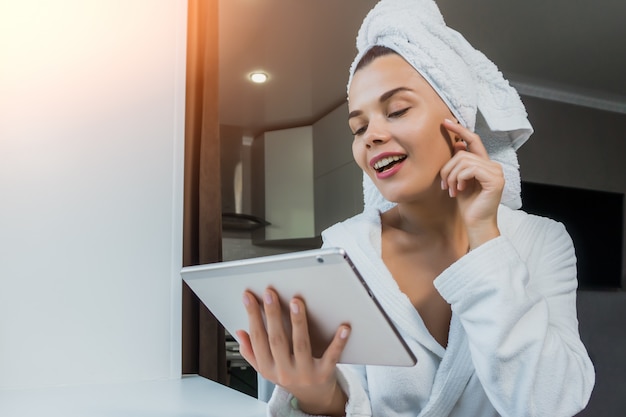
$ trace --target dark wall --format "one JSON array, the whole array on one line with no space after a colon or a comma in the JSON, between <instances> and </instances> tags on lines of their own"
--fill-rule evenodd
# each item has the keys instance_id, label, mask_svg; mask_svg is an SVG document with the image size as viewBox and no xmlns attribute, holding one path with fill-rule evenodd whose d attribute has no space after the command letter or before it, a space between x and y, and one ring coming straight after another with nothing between
<instances>
[{"instance_id":1,"label":"dark wall","mask_svg":"<svg viewBox=\"0 0 626 417\"><path fill-rule=\"evenodd\" d=\"M539 183L624 194L626 190L626 141L623 134L626 130L626 114L608 112L528 97L522 97L535 130L534 136L518 152L523 180ZM626 327L626 291L595 291L581 290L578 294L578 312L581 336L596 367L596 384L589 407L579 416L598 417L623 415L626 408ZM622 235L622 262L621 277L624 284L624 244ZM581 201L573 204L593 204L593 201ZM604 242L597 242L601 248Z\"/></svg>"}]
</instances>

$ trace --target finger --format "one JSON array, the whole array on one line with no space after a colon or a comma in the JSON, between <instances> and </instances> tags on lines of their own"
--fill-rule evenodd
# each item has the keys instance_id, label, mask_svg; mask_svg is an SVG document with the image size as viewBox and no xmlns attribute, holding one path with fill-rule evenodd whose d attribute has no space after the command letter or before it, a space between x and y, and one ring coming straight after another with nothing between
<instances>
[{"instance_id":1,"label":"finger","mask_svg":"<svg viewBox=\"0 0 626 417\"><path fill-rule=\"evenodd\" d=\"M443 166L440 172L442 190L448 190L451 197L456 195L455 191L459 189L458 180L458 173L462 170L475 165L483 164L487 161L480 157L464 151L463 152L459 152Z\"/></svg>"},{"instance_id":2,"label":"finger","mask_svg":"<svg viewBox=\"0 0 626 417\"><path fill-rule=\"evenodd\" d=\"M243 357L255 370L259 371L256 358L252 346L250 338L248 333L243 330L239 330L235 332L237 336L239 345L239 352Z\"/></svg>"},{"instance_id":3,"label":"finger","mask_svg":"<svg viewBox=\"0 0 626 417\"><path fill-rule=\"evenodd\" d=\"M268 337L263 320L262 313L257 299L250 291L245 291L243 297L243 302L247 312L250 330L249 333L250 348L254 355L257 364L262 364L269 367L273 366L274 363L269 344Z\"/></svg>"},{"instance_id":4,"label":"finger","mask_svg":"<svg viewBox=\"0 0 626 417\"><path fill-rule=\"evenodd\" d=\"M462 136L466 144L466 148L467 152L469 152L473 154L478 155L484 158L489 159L489 155L479 135L474 133L473 133Z\"/></svg>"},{"instance_id":5,"label":"finger","mask_svg":"<svg viewBox=\"0 0 626 417\"><path fill-rule=\"evenodd\" d=\"M290 314L292 326L292 338L294 357L299 369L309 369L312 364L312 353L305 306L304 301L298 298L293 298L290 303Z\"/></svg>"},{"instance_id":6,"label":"finger","mask_svg":"<svg viewBox=\"0 0 626 417\"><path fill-rule=\"evenodd\" d=\"M486 150L479 135L476 134L460 124L445 118L444 123L444 127L452 132L456 136L460 139L465 142L466 146L465 150L474 154L484 157L489 158L488 152Z\"/></svg>"},{"instance_id":7,"label":"finger","mask_svg":"<svg viewBox=\"0 0 626 417\"><path fill-rule=\"evenodd\" d=\"M275 364L283 369L287 369L291 364L291 342L285 330L280 302L278 295L273 289L269 288L264 292L263 298L266 317L267 332L269 345Z\"/></svg>"},{"instance_id":8,"label":"finger","mask_svg":"<svg viewBox=\"0 0 626 417\"><path fill-rule=\"evenodd\" d=\"M471 181L475 180L476 174L476 166L471 166L459 171L456 176L456 185L455 189L460 192L465 190L467 188L467 184Z\"/></svg>"},{"instance_id":9,"label":"finger","mask_svg":"<svg viewBox=\"0 0 626 417\"><path fill-rule=\"evenodd\" d=\"M347 343L351 330L351 328L347 325L341 325L336 332L334 337L330 344L324 353L321 359L321 363L323 368L327 370L333 368L334 370L335 365L339 362L341 355Z\"/></svg>"},{"instance_id":10,"label":"finger","mask_svg":"<svg viewBox=\"0 0 626 417\"><path fill-rule=\"evenodd\" d=\"M499 164L489 161L485 161L481 159L473 161L466 158L465 160L455 166L449 176L451 184L455 184L454 189L458 191L463 191L467 189L469 184L478 184L484 190L499 189L503 186L503 176L501 168ZM453 186L451 185L451 191Z\"/></svg>"}]
</instances>

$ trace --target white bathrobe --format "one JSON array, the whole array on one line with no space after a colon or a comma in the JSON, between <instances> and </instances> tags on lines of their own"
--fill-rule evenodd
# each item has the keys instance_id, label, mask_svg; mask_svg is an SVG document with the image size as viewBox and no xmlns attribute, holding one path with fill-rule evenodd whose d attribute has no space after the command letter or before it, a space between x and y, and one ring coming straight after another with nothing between
<instances>
[{"instance_id":1,"label":"white bathrobe","mask_svg":"<svg viewBox=\"0 0 626 417\"><path fill-rule=\"evenodd\" d=\"M339 382L349 398L346 410L346 416L467 417L524 416L559 417L573 416L587 404L595 379L593 366L579 337L576 310L576 260L571 239L561 223L500 206L498 219L501 236L473 250L446 269L435 281L436 288L451 306L453 314L447 348L443 347L431 336L410 300L400 290L381 259L381 228L379 211L372 209L331 227L323 233L324 245L344 248L418 359L417 365L412 368L338 365ZM297 407L290 394L278 387L270 400L268 416L306 416Z\"/></svg>"}]
</instances>

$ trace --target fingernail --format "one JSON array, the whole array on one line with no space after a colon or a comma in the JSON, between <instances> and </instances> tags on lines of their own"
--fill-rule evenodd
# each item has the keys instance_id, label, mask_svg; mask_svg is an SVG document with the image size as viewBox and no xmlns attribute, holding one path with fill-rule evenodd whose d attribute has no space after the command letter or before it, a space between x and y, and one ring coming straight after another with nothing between
<instances>
[{"instance_id":1,"label":"fingernail","mask_svg":"<svg viewBox=\"0 0 626 417\"><path fill-rule=\"evenodd\" d=\"M250 302L249 298L247 294L244 294L242 298L243 303L247 308L250 304Z\"/></svg>"},{"instance_id":2,"label":"fingernail","mask_svg":"<svg viewBox=\"0 0 626 417\"><path fill-rule=\"evenodd\" d=\"M298 304L294 301L293 300L290 304L290 308L293 314L298 314L299 312L299 308Z\"/></svg>"},{"instance_id":3,"label":"fingernail","mask_svg":"<svg viewBox=\"0 0 626 417\"><path fill-rule=\"evenodd\" d=\"M441 183L441 189L444 190L446 189L446 185L444 180L442 178Z\"/></svg>"},{"instance_id":4,"label":"fingernail","mask_svg":"<svg viewBox=\"0 0 626 417\"><path fill-rule=\"evenodd\" d=\"M272 304L272 297L270 293L269 292L265 292L264 297L264 302L267 304Z\"/></svg>"},{"instance_id":5,"label":"fingernail","mask_svg":"<svg viewBox=\"0 0 626 417\"><path fill-rule=\"evenodd\" d=\"M443 119L445 120L445 122L453 124L455 124L453 121L447 118Z\"/></svg>"},{"instance_id":6,"label":"fingernail","mask_svg":"<svg viewBox=\"0 0 626 417\"><path fill-rule=\"evenodd\" d=\"M340 334L340 338L342 339L346 339L348 336L349 332L349 328L345 327L341 330Z\"/></svg>"},{"instance_id":7,"label":"fingernail","mask_svg":"<svg viewBox=\"0 0 626 417\"><path fill-rule=\"evenodd\" d=\"M451 188L449 188L448 191L449 191L449 195L450 197L454 197L454 190Z\"/></svg>"}]
</instances>

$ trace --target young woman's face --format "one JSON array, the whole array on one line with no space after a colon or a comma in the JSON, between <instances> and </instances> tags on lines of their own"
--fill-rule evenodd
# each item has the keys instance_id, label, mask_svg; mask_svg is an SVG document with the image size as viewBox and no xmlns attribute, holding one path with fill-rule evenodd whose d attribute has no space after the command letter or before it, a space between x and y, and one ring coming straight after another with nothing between
<instances>
[{"instance_id":1,"label":"young woman's face","mask_svg":"<svg viewBox=\"0 0 626 417\"><path fill-rule=\"evenodd\" d=\"M425 191L441 192L439 171L453 154L453 139L450 134L442 125L444 119L456 120L449 109L423 77L399 55L391 54L379 57L355 73L349 89L349 125L354 135L353 148L354 159L364 172L370 177L381 193L387 200L395 202L413 201L426 196Z\"/></svg>"}]
</instances>

